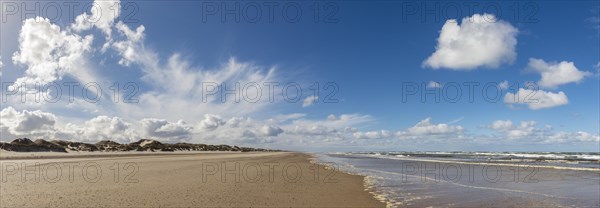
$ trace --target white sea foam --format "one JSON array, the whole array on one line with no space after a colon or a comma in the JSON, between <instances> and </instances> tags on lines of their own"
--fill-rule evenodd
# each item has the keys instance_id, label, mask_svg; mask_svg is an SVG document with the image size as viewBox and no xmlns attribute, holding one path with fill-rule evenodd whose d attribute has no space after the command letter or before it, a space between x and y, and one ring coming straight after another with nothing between
<instances>
[{"instance_id":1,"label":"white sea foam","mask_svg":"<svg viewBox=\"0 0 600 208\"><path fill-rule=\"evenodd\" d=\"M600 172L600 155L580 154L572 154L550 153L543 154L539 153L502 153L480 152L469 152L465 153L461 152L456 153L444 152L418 152L414 153L396 152L392 152L382 153L378 152L376 153L351 153L351 155L360 155L385 159L406 160L424 162L447 163L459 164L480 165L506 166L511 167L524 167L549 168L567 170L594 171ZM456 155L459 157L435 157L441 155ZM571 166L583 163L593 163L587 166ZM418 154L420 157L412 157L411 155ZM491 156L486 158L476 157L478 156ZM544 162L544 164L539 164L539 162ZM431 155L431 157L426 156Z\"/></svg>"}]
</instances>

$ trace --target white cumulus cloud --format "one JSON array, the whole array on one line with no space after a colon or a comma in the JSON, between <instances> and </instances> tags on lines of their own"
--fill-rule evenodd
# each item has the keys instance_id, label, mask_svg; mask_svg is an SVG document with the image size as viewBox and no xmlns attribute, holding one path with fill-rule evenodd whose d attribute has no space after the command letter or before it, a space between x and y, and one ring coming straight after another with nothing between
<instances>
[{"instance_id":1,"label":"white cumulus cloud","mask_svg":"<svg viewBox=\"0 0 600 208\"><path fill-rule=\"evenodd\" d=\"M571 83L578 83L582 81L585 77L590 75L592 73L578 70L573 62L564 61L557 63L552 62L548 63L541 59L529 58L528 68L541 74L541 80L536 83L541 87L548 88L555 88L561 85Z\"/></svg>"},{"instance_id":2,"label":"white cumulus cloud","mask_svg":"<svg viewBox=\"0 0 600 208\"><path fill-rule=\"evenodd\" d=\"M225 123L221 118L221 116L215 115L209 115L203 120L204 124L200 123L198 131L194 132L193 138L198 141L202 142L213 143L216 141L222 142L247 143L268 143L273 142L272 137L276 137L285 132L285 130L278 125L278 121L274 119L262 120L256 120L246 117L230 117Z\"/></svg>"},{"instance_id":3,"label":"white cumulus cloud","mask_svg":"<svg viewBox=\"0 0 600 208\"><path fill-rule=\"evenodd\" d=\"M311 96L309 96L305 98L303 102L302 107L307 107L313 105L318 99L318 97L313 95Z\"/></svg>"},{"instance_id":4,"label":"white cumulus cloud","mask_svg":"<svg viewBox=\"0 0 600 208\"><path fill-rule=\"evenodd\" d=\"M459 25L457 20L452 19L447 21L442 28L437 42L436 51L423 62L423 66L435 69L442 68L446 68L454 70L471 70L479 67L496 68L505 63L513 63L516 57L515 47L517 43L516 37L518 30L507 22L497 19L493 14L474 14L473 16L462 19L461 25Z\"/></svg>"},{"instance_id":5,"label":"white cumulus cloud","mask_svg":"<svg viewBox=\"0 0 600 208\"><path fill-rule=\"evenodd\" d=\"M118 22L116 25L117 30L126 38L122 40L115 41L112 45L117 52L122 57L119 61L119 64L126 66L128 66L133 62L137 61L140 59L139 55L139 51L142 50L142 45L145 34L144 35L145 27L142 25L138 26L135 31L129 28L128 26L121 22Z\"/></svg>"},{"instance_id":6,"label":"white cumulus cloud","mask_svg":"<svg viewBox=\"0 0 600 208\"><path fill-rule=\"evenodd\" d=\"M122 143L126 143L134 141L140 138L139 132L138 132L131 128L132 124L125 121L121 118L117 117L99 116L86 121L81 124L76 124L68 123L62 130L60 134L62 138L57 139L90 142L95 142L103 140L110 140Z\"/></svg>"},{"instance_id":7,"label":"white cumulus cloud","mask_svg":"<svg viewBox=\"0 0 600 208\"><path fill-rule=\"evenodd\" d=\"M16 64L22 64L27 66L24 77L17 79L16 84L34 84L36 83L41 85L50 83L60 79L67 73L77 70L84 64L84 55L91 50L91 44L94 37L91 35L83 37L65 32L57 25L53 24L46 18L38 17L34 19L28 19L24 21L19 37L19 50L13 54L12 60Z\"/></svg>"},{"instance_id":8,"label":"white cumulus cloud","mask_svg":"<svg viewBox=\"0 0 600 208\"><path fill-rule=\"evenodd\" d=\"M33 111L24 110L20 112L9 106L0 111L0 128L3 133L8 133L12 135L19 136L47 136L55 132L56 118L54 114L40 111L39 110Z\"/></svg>"},{"instance_id":9,"label":"white cumulus cloud","mask_svg":"<svg viewBox=\"0 0 600 208\"><path fill-rule=\"evenodd\" d=\"M500 142L504 139L509 142L514 142L518 141L527 144L562 144L569 143L573 144L580 143L595 143L600 142L600 135L583 131L569 132L561 131L557 132L553 132L552 126L546 125L543 127L537 127L537 121L522 121L516 126L511 120L496 120L489 127L499 134L492 137L496 142Z\"/></svg>"},{"instance_id":10,"label":"white cumulus cloud","mask_svg":"<svg viewBox=\"0 0 600 208\"><path fill-rule=\"evenodd\" d=\"M211 131L217 128L225 123L219 116L211 114L206 114L204 119L199 123L199 129Z\"/></svg>"},{"instance_id":11,"label":"white cumulus cloud","mask_svg":"<svg viewBox=\"0 0 600 208\"><path fill-rule=\"evenodd\" d=\"M299 119L294 121L290 124L283 127L286 131L286 134L300 136L304 138L337 138L342 137L344 132L350 132L346 129L356 129L352 126L360 125L372 120L370 116L365 115L353 114L344 114L337 116L331 114L323 120L315 120Z\"/></svg>"},{"instance_id":12,"label":"white cumulus cloud","mask_svg":"<svg viewBox=\"0 0 600 208\"><path fill-rule=\"evenodd\" d=\"M387 138L392 136L390 132L386 130L380 130L382 131L377 131L359 132L354 132L353 135L356 139L378 139Z\"/></svg>"},{"instance_id":13,"label":"white cumulus cloud","mask_svg":"<svg viewBox=\"0 0 600 208\"><path fill-rule=\"evenodd\" d=\"M186 123L182 119L174 123L163 119L158 119L150 118L148 119L144 119L141 121L145 134L150 137L155 138L162 140L166 139L171 140L186 140L190 138L193 128Z\"/></svg>"},{"instance_id":14,"label":"white cumulus cloud","mask_svg":"<svg viewBox=\"0 0 600 208\"><path fill-rule=\"evenodd\" d=\"M277 136L282 133L284 132L284 130L277 126L273 125L263 125L265 126L261 127L260 132L262 135L263 136L269 136L267 137Z\"/></svg>"},{"instance_id":15,"label":"white cumulus cloud","mask_svg":"<svg viewBox=\"0 0 600 208\"><path fill-rule=\"evenodd\" d=\"M397 133L400 135L426 135L447 134L451 134L460 133L464 131L464 127L457 125L451 125L443 123L435 124L431 122L431 116L419 122L414 126L409 128L404 131Z\"/></svg>"},{"instance_id":16,"label":"white cumulus cloud","mask_svg":"<svg viewBox=\"0 0 600 208\"><path fill-rule=\"evenodd\" d=\"M520 104L527 105L529 109L535 110L555 107L568 104L569 103L568 98L565 93L561 91L557 93L550 92L541 90L533 90L521 88L515 93L508 92L504 97L504 103L512 105L513 104Z\"/></svg>"},{"instance_id":17,"label":"white cumulus cloud","mask_svg":"<svg viewBox=\"0 0 600 208\"><path fill-rule=\"evenodd\" d=\"M493 122L490 128L494 130L505 134L508 139L514 139L523 138L531 136L537 132L538 132L535 121L523 121L517 126L514 125L512 121L508 120L498 120Z\"/></svg>"},{"instance_id":18,"label":"white cumulus cloud","mask_svg":"<svg viewBox=\"0 0 600 208\"><path fill-rule=\"evenodd\" d=\"M78 32L91 29L93 25L102 31L103 31L108 39L110 39L112 31L112 27L115 21L120 14L120 0L95 0L92 5L91 10L91 14L84 13L76 17L75 22L71 26L72 29Z\"/></svg>"},{"instance_id":19,"label":"white cumulus cloud","mask_svg":"<svg viewBox=\"0 0 600 208\"><path fill-rule=\"evenodd\" d=\"M508 120L497 120L496 122L495 120L491 126L492 129L497 130L509 130L513 128L514 127L512 121Z\"/></svg>"}]
</instances>

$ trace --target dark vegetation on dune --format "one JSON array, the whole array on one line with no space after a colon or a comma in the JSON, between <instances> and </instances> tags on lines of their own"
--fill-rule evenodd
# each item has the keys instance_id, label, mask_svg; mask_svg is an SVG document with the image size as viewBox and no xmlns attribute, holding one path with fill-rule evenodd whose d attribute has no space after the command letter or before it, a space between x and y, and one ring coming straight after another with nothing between
<instances>
[{"instance_id":1,"label":"dark vegetation on dune","mask_svg":"<svg viewBox=\"0 0 600 208\"><path fill-rule=\"evenodd\" d=\"M240 152L263 151L276 151L266 149L242 147L226 145L214 145L200 144L180 143L170 144L148 139L142 139L136 142L125 144L120 144L116 142L108 140L101 141L94 144L57 140L48 141L41 139L33 141L26 138L18 138L9 143L0 142L0 149L9 151L22 152L56 152L79 151L94 152L92 151L107 152L140 151L162 151L166 152L181 151L236 151Z\"/></svg>"}]
</instances>

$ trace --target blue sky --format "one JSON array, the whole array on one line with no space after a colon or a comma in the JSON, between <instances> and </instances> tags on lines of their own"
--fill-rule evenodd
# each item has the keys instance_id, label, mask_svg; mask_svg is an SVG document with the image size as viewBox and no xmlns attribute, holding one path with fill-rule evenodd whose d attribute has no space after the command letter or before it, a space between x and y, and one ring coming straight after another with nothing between
<instances>
[{"instance_id":1,"label":"blue sky","mask_svg":"<svg viewBox=\"0 0 600 208\"><path fill-rule=\"evenodd\" d=\"M107 94L97 103L85 102L79 94L72 103L63 96L57 103L20 102L20 96L12 95L2 105L2 141L24 136L91 141L114 139L122 143L146 137L169 142L239 143L254 146L319 151L342 150L412 150L599 151L600 93L598 74L600 60L599 1L561 2L478 2L352 1L318 2L319 18L315 23L315 2L278 2L273 18L268 20L266 2L231 2L159 1L123 2L97 1L98 7L110 11L120 5L121 13L117 18L105 15L93 23L66 18L52 18L53 14L21 15L11 13L2 24L1 39L2 82L37 82L62 84L66 82L97 83ZM299 83L306 93L314 82L320 83L319 101L311 103L308 94L302 94L299 102L287 102L277 95L274 102L223 102L200 103L202 82L245 83L253 82ZM405 84L419 84L419 92L453 90L452 84L459 84L462 97L458 102L434 102L431 95L423 103L419 94L403 98ZM116 83L134 82L138 87L134 97L140 102L131 104L110 102L110 86ZM516 94L520 87L545 102L543 106L507 102L508 93ZM55 50L46 51L26 42L24 33L38 35L45 41L71 39L57 44ZM502 90L496 102L487 102L482 95L482 88L487 82ZM238 23L233 15L222 17L221 9L234 7L236 3L243 9ZM326 83L334 83L339 89L333 97L340 102L323 103L332 88L324 89ZM286 21L285 17L294 16L293 7L298 5L303 14L297 22ZM466 83L477 83L473 102L469 102ZM253 22L244 17L252 16L255 5L262 9L260 20ZM47 25L56 25L59 31L55 36L48 35ZM453 36L446 46L438 39L443 33ZM94 15L93 11L82 11L82 4L73 16L84 14ZM533 89L524 88L526 82L537 83ZM429 82L436 82L440 88L425 87ZM213 14L206 9L214 5L217 12ZM463 33L451 34L458 25ZM508 83L509 89L501 89L501 82ZM16 8L22 9L24 4L13 2ZM456 24L448 23L447 19L457 19ZM477 5L471 12L466 5ZM49 18L35 21L34 16ZM48 67L47 63L56 63L57 67ZM47 52L47 59L38 59ZM442 54L427 62L436 53ZM49 3L41 2L42 9ZM527 96L523 90L519 97Z\"/></svg>"}]
</instances>

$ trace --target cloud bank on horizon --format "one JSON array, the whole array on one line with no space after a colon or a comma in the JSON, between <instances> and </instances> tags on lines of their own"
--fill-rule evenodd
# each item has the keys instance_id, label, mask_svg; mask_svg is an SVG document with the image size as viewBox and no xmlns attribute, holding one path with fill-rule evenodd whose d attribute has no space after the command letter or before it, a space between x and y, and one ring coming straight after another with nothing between
<instances>
[{"instance_id":1,"label":"cloud bank on horizon","mask_svg":"<svg viewBox=\"0 0 600 208\"><path fill-rule=\"evenodd\" d=\"M180 51L166 55L147 45L147 28L143 25L131 26L118 20L120 13L104 16L94 10L77 16L74 22L61 26L42 16L23 20L19 35L18 50L11 56L13 64L25 70L9 87L34 90L52 97L52 90L41 91L30 86L51 84L56 82L95 83L109 90L111 77L100 73L102 66L95 57L116 57L117 64L125 70L136 70L143 85L134 103L110 102L111 92L102 92L104 96L100 102L89 102L80 97L74 97L72 101L60 100L56 102L22 102L22 96L9 97L0 113L0 126L2 141L20 137L35 137L51 139L66 139L90 142L110 139L120 142L129 142L147 138L170 142L240 143L271 147L297 148L324 147L336 148L353 147L388 147L401 144L406 145L469 144L485 145L496 144L519 145L550 144L598 144L600 140L599 132L573 131L556 131L549 124L539 128L537 121L498 120L491 118L491 123L481 123L474 129L452 122L435 123L432 115L419 121L413 121L414 125L392 129L378 129L377 124L381 121L368 114L352 112L339 114L321 113L314 115L299 112L311 112L319 107L318 101L324 98L314 95L302 97L294 109L290 109L281 98L270 100L261 99L254 102L237 102L233 98L223 102L223 96L206 97L203 83L225 83L232 87L239 83L256 83L260 86L289 82L290 78L279 74L277 66L268 67L231 58L214 68L199 67ZM486 69L502 70L502 66L514 64L517 57L517 38L520 32L515 26L492 15L483 13L463 18L460 23L456 20L448 20L442 25L434 52L422 62L423 69L462 71L457 73ZM538 89L520 87L513 92L504 93L502 102L511 108L525 106L530 110L542 110L568 105L569 99L561 87L583 82L587 78L592 80L592 72L581 70L571 61L554 62L531 57L523 72L539 74ZM107 12L115 5L120 5L120 1L97 1L98 6ZM441 89L446 84L430 80L426 88ZM499 89L509 89L508 81L499 84ZM356 108L356 111L369 113L369 109ZM98 20L90 23L89 18ZM0 70L4 68L0 60Z\"/></svg>"}]
</instances>

